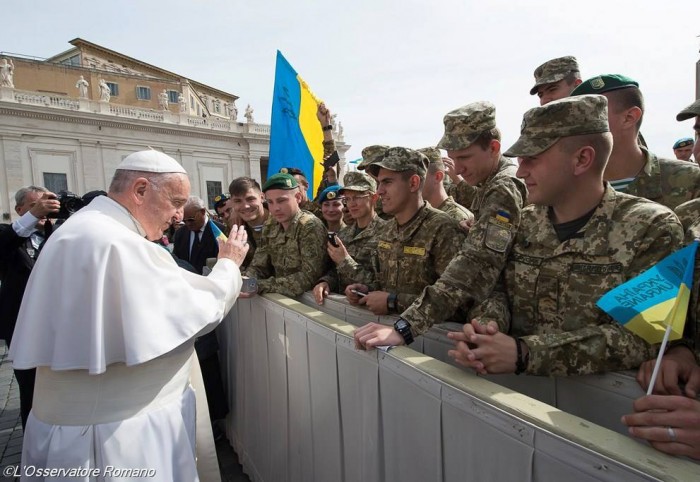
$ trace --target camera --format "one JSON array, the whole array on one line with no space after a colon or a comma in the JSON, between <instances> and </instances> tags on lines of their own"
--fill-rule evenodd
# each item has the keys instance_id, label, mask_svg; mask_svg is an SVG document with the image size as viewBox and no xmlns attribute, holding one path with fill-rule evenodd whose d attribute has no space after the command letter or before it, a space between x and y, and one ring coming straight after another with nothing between
<instances>
[{"instance_id":1,"label":"camera","mask_svg":"<svg viewBox=\"0 0 700 482\"><path fill-rule=\"evenodd\" d=\"M69 191L60 191L58 195L54 198L60 202L60 208L58 212L49 213L47 217L50 218L65 220L87 204L81 197Z\"/></svg>"}]
</instances>

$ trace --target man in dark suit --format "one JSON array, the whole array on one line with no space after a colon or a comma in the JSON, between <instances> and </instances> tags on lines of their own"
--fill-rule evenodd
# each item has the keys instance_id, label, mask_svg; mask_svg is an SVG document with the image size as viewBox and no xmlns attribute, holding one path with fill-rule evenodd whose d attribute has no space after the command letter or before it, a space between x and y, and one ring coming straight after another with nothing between
<instances>
[{"instance_id":1,"label":"man in dark suit","mask_svg":"<svg viewBox=\"0 0 700 482\"><path fill-rule=\"evenodd\" d=\"M201 274L207 258L216 258L218 254L218 243L214 236L211 225L213 222L222 232L226 231L224 225L210 219L203 199L191 195L184 208L184 218L185 228L177 230L174 237L174 253L177 257L190 263L195 269L197 273Z\"/></svg>"},{"instance_id":2,"label":"man in dark suit","mask_svg":"<svg viewBox=\"0 0 700 482\"><path fill-rule=\"evenodd\" d=\"M60 204L55 195L43 187L29 186L19 189L15 196L15 210L20 217L11 224L0 224L0 339L4 339L9 347L11 343L19 309L31 270L50 231L46 218L48 214L59 210ZM24 427L32 405L35 375L35 369L28 370L14 370L20 393L20 408L23 428ZM43 300L32 300L40 304Z\"/></svg>"}]
</instances>

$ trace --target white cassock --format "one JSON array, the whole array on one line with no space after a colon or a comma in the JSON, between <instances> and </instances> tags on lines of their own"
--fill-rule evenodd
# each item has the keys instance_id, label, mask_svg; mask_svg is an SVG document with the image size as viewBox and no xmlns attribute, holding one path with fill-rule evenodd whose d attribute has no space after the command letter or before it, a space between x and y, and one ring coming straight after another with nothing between
<instances>
[{"instance_id":1,"label":"white cassock","mask_svg":"<svg viewBox=\"0 0 700 482\"><path fill-rule=\"evenodd\" d=\"M97 469L101 475L90 474L69 480L189 481L219 479L218 467L211 467L215 456L213 443L202 453L203 446L212 439L205 404L194 402L205 394L195 392L191 385L200 373L193 347L194 338L215 328L234 303L242 285L239 268L232 260L220 259L206 278L179 268L167 251L144 238L143 229L124 207L106 197L99 197L69 219L48 239L28 282L10 352L15 369L37 368L34 402L24 436L22 466L66 469L58 475L67 475L70 468ZM195 429L195 418L206 420ZM202 467L208 461L209 473ZM27 475L21 480L35 480ZM199 458L195 460L195 444Z\"/></svg>"}]
</instances>

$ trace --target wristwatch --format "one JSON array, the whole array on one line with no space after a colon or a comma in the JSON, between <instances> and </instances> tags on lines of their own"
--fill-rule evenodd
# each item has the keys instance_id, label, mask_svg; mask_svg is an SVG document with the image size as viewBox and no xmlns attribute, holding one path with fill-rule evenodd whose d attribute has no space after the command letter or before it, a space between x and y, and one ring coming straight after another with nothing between
<instances>
[{"instance_id":1,"label":"wristwatch","mask_svg":"<svg viewBox=\"0 0 700 482\"><path fill-rule=\"evenodd\" d=\"M406 345L410 345L414 340L413 336L411 332L411 325L407 321L400 317L394 324L394 328L403 338Z\"/></svg>"}]
</instances>

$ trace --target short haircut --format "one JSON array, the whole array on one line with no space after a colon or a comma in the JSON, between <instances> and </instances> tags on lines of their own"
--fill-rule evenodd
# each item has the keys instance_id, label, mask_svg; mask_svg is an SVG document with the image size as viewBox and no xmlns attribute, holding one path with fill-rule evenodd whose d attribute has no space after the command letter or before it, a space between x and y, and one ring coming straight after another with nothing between
<instances>
[{"instance_id":1,"label":"short haircut","mask_svg":"<svg viewBox=\"0 0 700 482\"><path fill-rule=\"evenodd\" d=\"M597 171L603 172L605 168L613 146L613 140L611 132L602 132L604 133L589 134L566 137L562 138L559 142L559 146L561 150L567 153L571 153L583 147L588 146L592 147L595 152L595 156L594 163Z\"/></svg>"},{"instance_id":2,"label":"short haircut","mask_svg":"<svg viewBox=\"0 0 700 482\"><path fill-rule=\"evenodd\" d=\"M141 177L146 179L153 185L156 190L158 190L165 184L171 180L183 175L182 173L156 173L143 171L139 171L118 169L116 170L109 187L109 193L119 194L125 192L136 179Z\"/></svg>"},{"instance_id":3,"label":"short haircut","mask_svg":"<svg viewBox=\"0 0 700 482\"><path fill-rule=\"evenodd\" d=\"M253 189L258 190L256 191L261 192L261 187L259 183L254 179L249 177L244 176L235 179L230 183L229 188L229 194L232 196L244 196L248 190Z\"/></svg>"},{"instance_id":4,"label":"short haircut","mask_svg":"<svg viewBox=\"0 0 700 482\"><path fill-rule=\"evenodd\" d=\"M30 185L19 189L15 195L15 202L16 206L20 206L24 204L27 194L34 192L42 192L40 193L49 192L47 188L39 186Z\"/></svg>"},{"instance_id":5,"label":"short haircut","mask_svg":"<svg viewBox=\"0 0 700 482\"><path fill-rule=\"evenodd\" d=\"M581 75L579 71L570 71L563 79L567 85L572 85L574 84L576 80L580 80L581 79Z\"/></svg>"},{"instance_id":6,"label":"short haircut","mask_svg":"<svg viewBox=\"0 0 700 482\"><path fill-rule=\"evenodd\" d=\"M400 171L401 178L405 181L409 181L410 178L414 175L418 175L420 179L420 188L421 190L423 186L425 181L425 176L418 173L417 170L413 169L408 169L410 170Z\"/></svg>"},{"instance_id":7,"label":"short haircut","mask_svg":"<svg viewBox=\"0 0 700 482\"><path fill-rule=\"evenodd\" d=\"M438 172L443 172L446 170L444 164L442 160L438 160L440 161L434 161L429 163L428 169L427 171L428 175L433 175Z\"/></svg>"},{"instance_id":8,"label":"short haircut","mask_svg":"<svg viewBox=\"0 0 700 482\"><path fill-rule=\"evenodd\" d=\"M294 167L287 167L287 173L293 176L295 175L299 175L307 179L306 175L304 173L301 169Z\"/></svg>"},{"instance_id":9,"label":"short haircut","mask_svg":"<svg viewBox=\"0 0 700 482\"><path fill-rule=\"evenodd\" d=\"M479 136L473 143L479 146L482 150L486 150L489 148L491 141L496 140L500 142L501 138L501 133L497 126L493 128L482 132Z\"/></svg>"},{"instance_id":10,"label":"short haircut","mask_svg":"<svg viewBox=\"0 0 700 482\"><path fill-rule=\"evenodd\" d=\"M641 127L645 110L644 99L641 90L637 87L632 86L607 92L606 91L609 101L609 105L616 113L633 107L637 107L641 110L642 114L636 126L636 130L639 131Z\"/></svg>"},{"instance_id":11,"label":"short haircut","mask_svg":"<svg viewBox=\"0 0 700 482\"><path fill-rule=\"evenodd\" d=\"M190 196L187 200L186 204L184 205L183 209L194 208L198 210L202 210L202 209L206 210L206 205L204 201L200 198L196 196Z\"/></svg>"}]
</instances>

